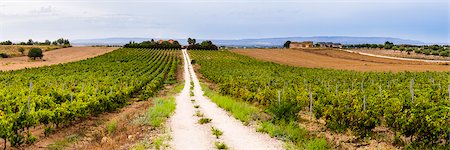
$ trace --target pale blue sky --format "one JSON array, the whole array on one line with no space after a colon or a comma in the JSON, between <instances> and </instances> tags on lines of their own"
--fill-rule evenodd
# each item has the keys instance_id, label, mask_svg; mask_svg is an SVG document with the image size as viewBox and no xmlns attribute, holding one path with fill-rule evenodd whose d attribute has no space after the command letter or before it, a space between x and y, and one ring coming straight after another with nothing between
<instances>
[{"instance_id":1,"label":"pale blue sky","mask_svg":"<svg viewBox=\"0 0 450 150\"><path fill-rule=\"evenodd\" d=\"M361 36L394 37L424 41L430 43L450 43L449 32L449 0L307 0L303 1L285 0L278 1L272 0L259 1L255 0L214 0L210 1L202 0L189 1L185 0L61 0L0 0L0 41L7 40L22 41L30 38L38 40L51 39L62 37L73 39L82 39L116 37L144 37L167 38L183 38L192 37L206 39L230 39L303 36Z\"/></svg>"}]
</instances>

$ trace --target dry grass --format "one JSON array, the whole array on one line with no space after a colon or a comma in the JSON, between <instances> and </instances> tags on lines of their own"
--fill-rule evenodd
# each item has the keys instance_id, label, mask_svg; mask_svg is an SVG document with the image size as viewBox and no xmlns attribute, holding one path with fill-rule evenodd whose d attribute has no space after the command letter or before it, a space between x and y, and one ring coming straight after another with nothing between
<instances>
[{"instance_id":1,"label":"dry grass","mask_svg":"<svg viewBox=\"0 0 450 150\"><path fill-rule=\"evenodd\" d=\"M24 54L26 55L31 48L40 48L44 51L48 51L53 50L60 48L61 48L61 46L49 45L0 45L0 53L4 53L12 57L22 56L22 54L17 50L21 47L25 49Z\"/></svg>"},{"instance_id":2,"label":"dry grass","mask_svg":"<svg viewBox=\"0 0 450 150\"><path fill-rule=\"evenodd\" d=\"M257 59L267 61L295 66L313 68L322 68L346 70L365 71L369 71L384 72L389 71L393 72L412 71L450 71L450 67L448 64L430 63L413 61L397 60L367 56L334 49L295 49L297 50L289 49L239 49L237 50L232 50L232 52L257 58Z\"/></svg>"}]
</instances>

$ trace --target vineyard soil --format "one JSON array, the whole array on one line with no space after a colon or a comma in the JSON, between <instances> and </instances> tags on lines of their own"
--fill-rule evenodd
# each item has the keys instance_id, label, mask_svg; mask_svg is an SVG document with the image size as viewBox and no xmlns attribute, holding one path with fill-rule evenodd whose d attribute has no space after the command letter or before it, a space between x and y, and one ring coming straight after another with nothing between
<instances>
[{"instance_id":1,"label":"vineyard soil","mask_svg":"<svg viewBox=\"0 0 450 150\"><path fill-rule=\"evenodd\" d=\"M448 64L430 63L410 61L396 60L366 56L337 50L327 49L302 50L282 49L240 49L238 50L232 50L232 52L257 58L257 59L290 65L294 66L314 68L325 68L346 70L367 71L374 71L378 72L389 71L393 72L412 71L450 71L450 67Z\"/></svg>"},{"instance_id":2,"label":"vineyard soil","mask_svg":"<svg viewBox=\"0 0 450 150\"><path fill-rule=\"evenodd\" d=\"M12 58L0 59L0 70L6 71L7 70L16 70L20 69L36 67L52 65L57 64L70 62L77 61L101 55L112 51L117 49L117 47L69 47L71 48L66 48L44 52L43 60L31 61L27 56L17 57Z\"/></svg>"},{"instance_id":3,"label":"vineyard soil","mask_svg":"<svg viewBox=\"0 0 450 150\"><path fill-rule=\"evenodd\" d=\"M376 55L387 56L403 58L419 59L424 60L433 60L450 61L450 57L446 57L431 55L419 54L414 52L414 51L409 54L405 51L401 51L397 50L396 51L392 50L378 49L367 49L361 48L363 49L351 49L351 51L358 52L366 53Z\"/></svg>"}]
</instances>

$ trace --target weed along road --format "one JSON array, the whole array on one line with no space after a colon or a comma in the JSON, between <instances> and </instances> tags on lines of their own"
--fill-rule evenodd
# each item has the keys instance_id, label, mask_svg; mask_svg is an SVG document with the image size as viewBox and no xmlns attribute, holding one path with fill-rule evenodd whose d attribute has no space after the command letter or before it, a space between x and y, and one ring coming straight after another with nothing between
<instances>
[{"instance_id":1,"label":"weed along road","mask_svg":"<svg viewBox=\"0 0 450 150\"><path fill-rule=\"evenodd\" d=\"M256 132L255 128L243 125L242 123L231 116L228 115L226 111L220 108L208 98L203 96L203 92L198 79L196 76L187 51L183 48L184 66L184 72L185 86L183 90L176 99L177 107L174 115L170 121L173 136L172 144L172 148L177 149L216 149L222 147L226 147L230 149L242 150L247 149L283 149L283 143L264 134ZM220 135L216 134L220 131Z\"/></svg>"}]
</instances>

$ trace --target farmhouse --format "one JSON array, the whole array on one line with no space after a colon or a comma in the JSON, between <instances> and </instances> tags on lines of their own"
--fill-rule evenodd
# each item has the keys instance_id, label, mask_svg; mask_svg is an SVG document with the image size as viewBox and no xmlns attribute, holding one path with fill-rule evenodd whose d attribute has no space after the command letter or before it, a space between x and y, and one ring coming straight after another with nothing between
<instances>
[{"instance_id":1,"label":"farmhouse","mask_svg":"<svg viewBox=\"0 0 450 150\"><path fill-rule=\"evenodd\" d=\"M327 48L341 48L343 47L341 43L324 42L319 42L316 44L318 47Z\"/></svg>"},{"instance_id":2,"label":"farmhouse","mask_svg":"<svg viewBox=\"0 0 450 150\"><path fill-rule=\"evenodd\" d=\"M171 39L167 40L170 44L173 44L175 40ZM158 43L160 44L165 41L163 40L159 40Z\"/></svg>"},{"instance_id":3,"label":"farmhouse","mask_svg":"<svg viewBox=\"0 0 450 150\"><path fill-rule=\"evenodd\" d=\"M289 44L289 48L309 48L313 47L313 42L311 41L306 41L302 42L292 42Z\"/></svg>"}]
</instances>

